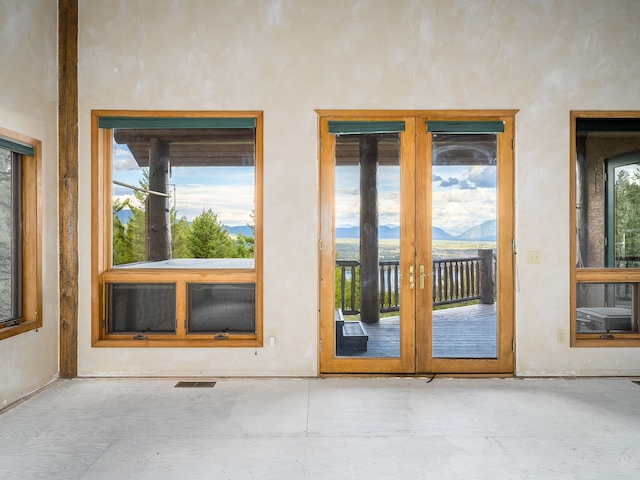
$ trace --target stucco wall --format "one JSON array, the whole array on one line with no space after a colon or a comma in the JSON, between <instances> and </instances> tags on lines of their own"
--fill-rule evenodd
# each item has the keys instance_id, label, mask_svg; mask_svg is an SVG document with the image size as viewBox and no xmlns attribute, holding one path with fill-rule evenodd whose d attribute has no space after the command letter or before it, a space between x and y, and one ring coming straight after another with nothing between
<instances>
[{"instance_id":1,"label":"stucco wall","mask_svg":"<svg viewBox=\"0 0 640 480\"><path fill-rule=\"evenodd\" d=\"M31 331L0 341L0 408L35 390L57 377L58 367L58 287L57 160L57 0L45 0L25 2L21 0L0 0L0 63L2 70L0 77L0 126L7 129L42 141L42 193L46 200L42 202L43 262L43 281L46 286L43 296L43 327L35 331Z\"/></svg>"},{"instance_id":2,"label":"stucco wall","mask_svg":"<svg viewBox=\"0 0 640 480\"><path fill-rule=\"evenodd\" d=\"M518 109L516 139L517 242L519 251L516 331L518 375L573 375L640 374L640 348L574 349L556 340L557 329L569 331L569 110L594 109L640 109L637 81L640 76L640 64L634 60L640 50L640 3L633 0L446 1L430 0L295 1L131 0L80 0L79 68L80 198L90 198L90 109L264 110L264 331L276 334L276 347L259 349L113 349L90 347L90 203L80 203L80 280L79 375L315 375L317 371L317 268L318 178L316 109ZM541 264L529 266L524 259L528 250L541 251Z\"/></svg>"}]
</instances>

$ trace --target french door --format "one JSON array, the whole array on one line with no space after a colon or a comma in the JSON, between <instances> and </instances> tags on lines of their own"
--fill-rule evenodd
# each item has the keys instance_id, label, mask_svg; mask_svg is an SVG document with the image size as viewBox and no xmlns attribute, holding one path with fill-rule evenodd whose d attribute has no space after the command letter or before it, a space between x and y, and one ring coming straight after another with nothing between
<instances>
[{"instance_id":1,"label":"french door","mask_svg":"<svg viewBox=\"0 0 640 480\"><path fill-rule=\"evenodd\" d=\"M373 112L319 111L320 147L320 373L513 373L513 136L515 111L485 112Z\"/></svg>"}]
</instances>

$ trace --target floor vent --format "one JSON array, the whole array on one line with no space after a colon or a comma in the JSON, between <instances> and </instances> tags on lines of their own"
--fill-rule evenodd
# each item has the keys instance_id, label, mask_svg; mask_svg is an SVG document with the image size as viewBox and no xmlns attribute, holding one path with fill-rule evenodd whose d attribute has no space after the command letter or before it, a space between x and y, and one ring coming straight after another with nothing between
<instances>
[{"instance_id":1,"label":"floor vent","mask_svg":"<svg viewBox=\"0 0 640 480\"><path fill-rule=\"evenodd\" d=\"M214 381L180 381L174 386L177 388L211 388L215 386L216 382Z\"/></svg>"}]
</instances>

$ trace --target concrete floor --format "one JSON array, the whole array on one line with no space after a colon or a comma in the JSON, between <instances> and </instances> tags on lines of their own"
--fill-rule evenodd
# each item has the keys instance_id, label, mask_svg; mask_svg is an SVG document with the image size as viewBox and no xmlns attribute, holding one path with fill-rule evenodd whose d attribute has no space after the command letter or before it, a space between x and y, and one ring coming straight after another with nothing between
<instances>
[{"instance_id":1,"label":"concrete floor","mask_svg":"<svg viewBox=\"0 0 640 480\"><path fill-rule=\"evenodd\" d=\"M56 382L44 391L0 415L0 479L9 479L214 479L526 479L640 479L640 386L627 379L436 379L417 378L247 379L220 379L213 388L173 388L177 380L119 379L82 379Z\"/></svg>"}]
</instances>

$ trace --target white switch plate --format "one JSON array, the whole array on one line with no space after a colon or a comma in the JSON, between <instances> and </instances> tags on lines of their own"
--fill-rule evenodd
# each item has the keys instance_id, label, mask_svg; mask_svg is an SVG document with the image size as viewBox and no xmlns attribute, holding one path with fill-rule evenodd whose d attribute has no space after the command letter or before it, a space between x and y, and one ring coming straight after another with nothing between
<instances>
[{"instance_id":1,"label":"white switch plate","mask_svg":"<svg viewBox=\"0 0 640 480\"><path fill-rule=\"evenodd\" d=\"M541 256L539 251L528 251L527 254L527 263L532 264L541 264L540 260Z\"/></svg>"}]
</instances>

